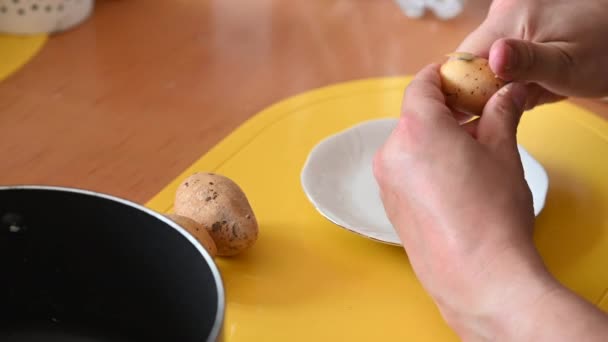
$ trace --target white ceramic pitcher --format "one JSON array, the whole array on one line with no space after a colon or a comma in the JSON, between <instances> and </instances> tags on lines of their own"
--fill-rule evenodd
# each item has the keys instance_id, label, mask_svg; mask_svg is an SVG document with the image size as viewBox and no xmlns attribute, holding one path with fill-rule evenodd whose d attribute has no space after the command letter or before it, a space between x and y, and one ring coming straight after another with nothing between
<instances>
[{"instance_id":1,"label":"white ceramic pitcher","mask_svg":"<svg viewBox=\"0 0 608 342\"><path fill-rule=\"evenodd\" d=\"M67 30L79 24L89 17L93 10L94 4L94 0L0 0L0 33L28 35L30 34L51 33L63 31Z\"/></svg>"}]
</instances>

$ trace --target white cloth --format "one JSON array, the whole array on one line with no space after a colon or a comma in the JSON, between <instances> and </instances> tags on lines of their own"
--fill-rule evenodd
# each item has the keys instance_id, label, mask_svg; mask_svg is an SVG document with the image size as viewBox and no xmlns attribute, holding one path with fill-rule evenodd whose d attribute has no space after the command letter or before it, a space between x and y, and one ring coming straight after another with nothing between
<instances>
[{"instance_id":1,"label":"white cloth","mask_svg":"<svg viewBox=\"0 0 608 342\"><path fill-rule=\"evenodd\" d=\"M413 18L419 18L423 16L426 9L430 10L438 17L445 20L453 18L459 15L463 11L465 0L395 0L398 4L406 16Z\"/></svg>"}]
</instances>

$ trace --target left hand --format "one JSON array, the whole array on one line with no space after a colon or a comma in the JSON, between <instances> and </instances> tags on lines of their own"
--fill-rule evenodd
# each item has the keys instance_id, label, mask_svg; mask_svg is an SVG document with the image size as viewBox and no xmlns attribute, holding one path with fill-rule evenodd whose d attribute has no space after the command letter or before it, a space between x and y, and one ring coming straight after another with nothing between
<instances>
[{"instance_id":1,"label":"left hand","mask_svg":"<svg viewBox=\"0 0 608 342\"><path fill-rule=\"evenodd\" d=\"M490 67L496 75L505 80L528 83L528 96L526 109L545 103L557 101L569 96L588 97L603 97L608 95L608 65L605 61L608 57L608 45L599 43L604 40L608 32L608 24L605 19L608 14L608 0L587 0L583 1L561 0L494 0L485 19L481 25L467 36L456 50L471 53L489 59Z\"/></svg>"}]
</instances>

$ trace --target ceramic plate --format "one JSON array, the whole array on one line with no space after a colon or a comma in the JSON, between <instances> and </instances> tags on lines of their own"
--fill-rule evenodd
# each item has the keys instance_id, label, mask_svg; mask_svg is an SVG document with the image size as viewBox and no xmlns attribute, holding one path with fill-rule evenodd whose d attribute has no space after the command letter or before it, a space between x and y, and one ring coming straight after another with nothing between
<instances>
[{"instance_id":1,"label":"ceramic plate","mask_svg":"<svg viewBox=\"0 0 608 342\"><path fill-rule=\"evenodd\" d=\"M311 151L301 173L301 183L308 198L323 216L337 225L364 236L385 243L402 245L385 213L379 195L379 191L372 170L373 156L390 134L397 123L397 119L391 118L364 122L323 140ZM525 178L532 192L535 216L539 214L544 205L548 187L548 177L543 167L523 147L519 146L520 153L525 173Z\"/></svg>"}]
</instances>

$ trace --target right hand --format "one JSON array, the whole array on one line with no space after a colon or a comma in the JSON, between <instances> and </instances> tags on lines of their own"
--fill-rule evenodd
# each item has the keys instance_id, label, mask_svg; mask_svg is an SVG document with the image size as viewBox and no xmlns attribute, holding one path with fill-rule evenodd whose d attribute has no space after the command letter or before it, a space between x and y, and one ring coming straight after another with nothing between
<instances>
[{"instance_id":1,"label":"right hand","mask_svg":"<svg viewBox=\"0 0 608 342\"><path fill-rule=\"evenodd\" d=\"M543 103L555 101L569 96L586 97L600 97L608 95L608 43L608 0L587 0L583 1L561 0L494 0L485 21L462 42L457 51L469 52L489 59L490 65L496 75L508 81L521 81L529 83L529 91L530 97L526 107L528 109Z\"/></svg>"},{"instance_id":2,"label":"right hand","mask_svg":"<svg viewBox=\"0 0 608 342\"><path fill-rule=\"evenodd\" d=\"M401 240L413 269L421 283L435 301L442 315L463 341L605 341L608 334L608 315L564 287L550 275L535 247L532 234L534 221L532 196L526 183L516 142L517 127L527 93L525 87L516 82L504 87L490 99L477 123L474 138L468 130L470 123L459 125L446 105L437 66L430 66L419 72L407 88L399 123L375 157L373 167L386 213Z\"/></svg>"}]
</instances>

